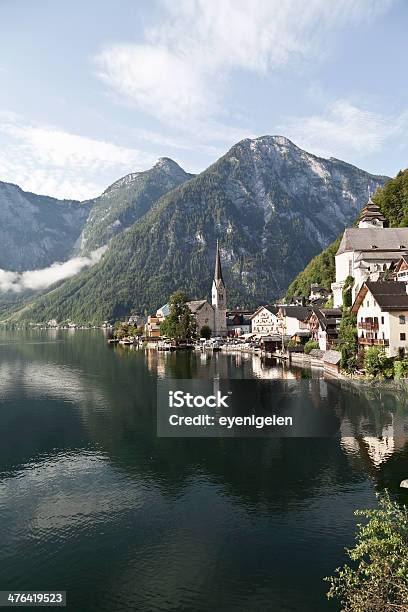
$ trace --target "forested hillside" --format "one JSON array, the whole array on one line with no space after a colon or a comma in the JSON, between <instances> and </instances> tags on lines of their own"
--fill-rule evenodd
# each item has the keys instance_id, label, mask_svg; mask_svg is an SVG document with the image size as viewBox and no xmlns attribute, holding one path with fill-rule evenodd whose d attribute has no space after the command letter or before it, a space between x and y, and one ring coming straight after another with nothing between
<instances>
[{"instance_id":1,"label":"forested hillside","mask_svg":"<svg viewBox=\"0 0 408 612\"><path fill-rule=\"evenodd\" d=\"M389 227L408 227L408 169L399 172L395 178L386 183L384 187L378 189L374 195L373 199L380 207ZM335 279L335 257L341 238L341 236L321 253L312 259L303 271L299 273L289 286L286 296L291 297L294 295L309 295L310 291L310 287L312 283L319 283L329 290L331 284Z\"/></svg>"}]
</instances>

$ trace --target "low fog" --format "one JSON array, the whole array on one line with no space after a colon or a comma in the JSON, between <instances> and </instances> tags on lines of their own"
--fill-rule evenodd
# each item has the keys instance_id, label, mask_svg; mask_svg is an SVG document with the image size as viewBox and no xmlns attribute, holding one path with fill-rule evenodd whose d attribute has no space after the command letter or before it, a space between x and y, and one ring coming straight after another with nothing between
<instances>
[{"instance_id":1,"label":"low fog","mask_svg":"<svg viewBox=\"0 0 408 612\"><path fill-rule=\"evenodd\" d=\"M56 262L49 267L37 270L18 272L9 271L0 269L0 292L6 293L8 292L19 293L28 290L38 290L45 289L57 282L74 276L80 272L84 268L95 265L101 258L107 247L103 246L90 253L89 256L80 257L76 257L64 262Z\"/></svg>"}]
</instances>

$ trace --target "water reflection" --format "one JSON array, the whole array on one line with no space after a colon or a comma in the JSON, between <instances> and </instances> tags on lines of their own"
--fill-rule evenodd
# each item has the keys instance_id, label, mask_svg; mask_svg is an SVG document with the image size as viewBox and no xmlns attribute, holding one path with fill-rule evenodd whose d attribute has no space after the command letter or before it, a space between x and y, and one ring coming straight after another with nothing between
<instances>
[{"instance_id":1,"label":"water reflection","mask_svg":"<svg viewBox=\"0 0 408 612\"><path fill-rule=\"evenodd\" d=\"M322 578L344 562L344 546L351 545L355 526L354 508L375 505L374 486L388 488L402 499L398 481L407 476L408 449L399 417L404 414L404 397L379 391L350 389L323 378L321 373L261 361L259 356L171 353L109 349L98 334L55 332L52 338L47 334L0 337L0 522L8 528L2 531L0 545L0 582L4 588L66 588L69 593L69 609L78 612L125 610L263 611L327 611ZM342 416L343 438L285 439L161 439L156 436L156 380L170 377L206 379L251 379L267 388L282 381L291 390L303 384L312 411L325 410L337 419ZM361 427L375 424L384 437L356 436Z\"/></svg>"}]
</instances>

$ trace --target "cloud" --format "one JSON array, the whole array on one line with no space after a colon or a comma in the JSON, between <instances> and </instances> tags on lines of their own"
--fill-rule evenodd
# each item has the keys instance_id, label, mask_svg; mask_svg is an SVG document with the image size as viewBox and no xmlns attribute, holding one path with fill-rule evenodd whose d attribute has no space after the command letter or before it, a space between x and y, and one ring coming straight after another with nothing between
<instances>
[{"instance_id":1,"label":"cloud","mask_svg":"<svg viewBox=\"0 0 408 612\"><path fill-rule=\"evenodd\" d=\"M60 281L73 277L86 267L92 266L99 262L107 247L103 246L90 253L89 256L73 258L65 262L57 262L46 268L32 271L16 272L8 271L0 269L0 292L8 292L19 293L26 290L42 290Z\"/></svg>"},{"instance_id":2,"label":"cloud","mask_svg":"<svg viewBox=\"0 0 408 612\"><path fill-rule=\"evenodd\" d=\"M95 59L100 79L119 95L129 99L141 109L165 123L195 132L204 118L213 121L215 135L221 125L215 122L223 119L222 97L228 89L229 78L234 71L241 70L262 74L288 64L320 54L333 29L369 21L377 17L388 8L390 1L368 0L339 0L335 3L324 0L310 0L305 7L304 0L268 0L181 0L162 0L161 5L162 24L145 31L145 40L138 44L113 44L103 50Z\"/></svg>"},{"instance_id":3,"label":"cloud","mask_svg":"<svg viewBox=\"0 0 408 612\"><path fill-rule=\"evenodd\" d=\"M31 125L12 113L0 113L0 142L3 148L0 154L1 180L16 183L26 190L64 198L85 199L99 195L106 188L108 179L101 185L100 176L105 174L115 179L121 175L143 169L150 163L154 163L154 157L136 149L124 147L102 140L98 140L70 133L51 126Z\"/></svg>"},{"instance_id":4,"label":"cloud","mask_svg":"<svg viewBox=\"0 0 408 612\"><path fill-rule=\"evenodd\" d=\"M339 155L345 158L358 154L359 156L372 154L380 150L387 139L398 137L408 128L408 113L403 113L396 117L388 117L359 107L347 100L339 99L327 107L322 114L303 117L289 118L281 128L292 139L300 146L323 156Z\"/></svg>"}]
</instances>

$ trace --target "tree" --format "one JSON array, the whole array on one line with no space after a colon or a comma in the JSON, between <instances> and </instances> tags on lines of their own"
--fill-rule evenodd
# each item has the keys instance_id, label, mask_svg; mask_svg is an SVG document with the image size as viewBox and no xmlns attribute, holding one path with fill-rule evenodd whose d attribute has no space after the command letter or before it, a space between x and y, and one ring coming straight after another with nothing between
<instances>
[{"instance_id":1,"label":"tree","mask_svg":"<svg viewBox=\"0 0 408 612\"><path fill-rule=\"evenodd\" d=\"M207 339L211 338L212 332L211 328L207 325L205 325L201 327L200 332L200 337Z\"/></svg>"},{"instance_id":2,"label":"tree","mask_svg":"<svg viewBox=\"0 0 408 612\"><path fill-rule=\"evenodd\" d=\"M304 352L307 354L309 354L312 349L319 349L319 343L316 341L311 339L307 341L304 346Z\"/></svg>"},{"instance_id":3,"label":"tree","mask_svg":"<svg viewBox=\"0 0 408 612\"><path fill-rule=\"evenodd\" d=\"M347 307L343 307L342 317L339 329L339 333L338 337L339 341L339 346L341 353L341 368L351 373L356 370L358 344L357 339L356 319Z\"/></svg>"},{"instance_id":4,"label":"tree","mask_svg":"<svg viewBox=\"0 0 408 612\"><path fill-rule=\"evenodd\" d=\"M325 579L331 584L327 595L329 599L339 598L342 604L342 612L402 612L407 610L408 594L408 508L404 506L400 507L396 502L392 501L387 492L379 498L379 505L377 509L356 511L355 515L365 517L369 521L364 525L357 525L356 546L352 549L346 549L348 556L354 563L354 568L346 564L336 570L336 575Z\"/></svg>"},{"instance_id":5,"label":"tree","mask_svg":"<svg viewBox=\"0 0 408 612\"><path fill-rule=\"evenodd\" d=\"M374 377L381 377L392 378L394 373L394 367L393 360L387 356L382 348L374 346L372 346L365 351L364 358L364 368L367 374Z\"/></svg>"},{"instance_id":6,"label":"tree","mask_svg":"<svg viewBox=\"0 0 408 612\"><path fill-rule=\"evenodd\" d=\"M186 297L184 293L179 290L171 295L169 303L170 307L170 313L162 323L160 327L161 334L176 340L190 340L196 337L197 333L197 327L195 318L188 307Z\"/></svg>"}]
</instances>

